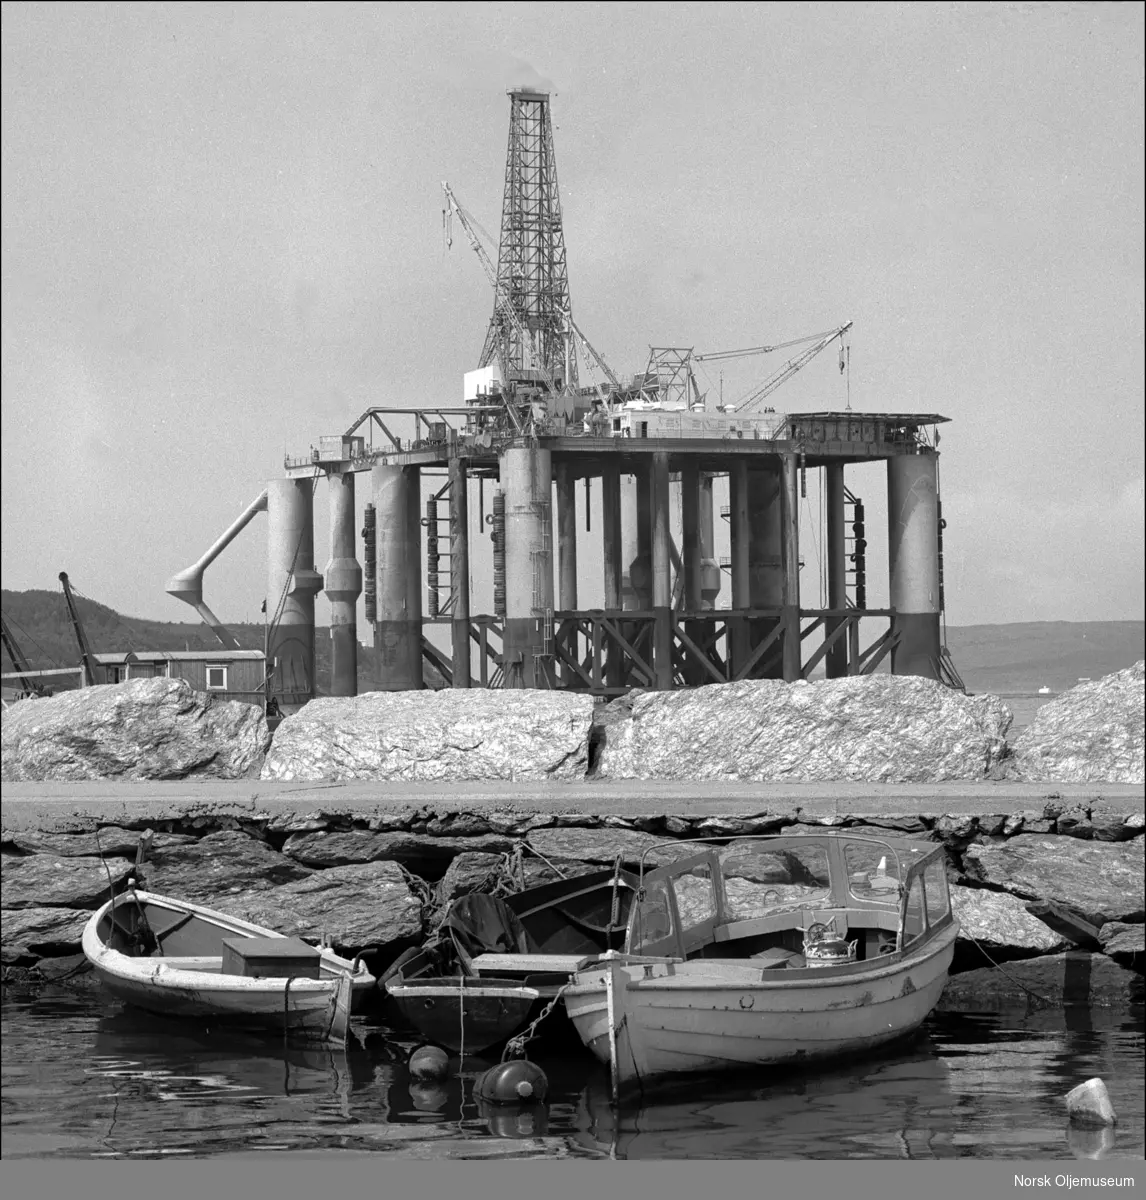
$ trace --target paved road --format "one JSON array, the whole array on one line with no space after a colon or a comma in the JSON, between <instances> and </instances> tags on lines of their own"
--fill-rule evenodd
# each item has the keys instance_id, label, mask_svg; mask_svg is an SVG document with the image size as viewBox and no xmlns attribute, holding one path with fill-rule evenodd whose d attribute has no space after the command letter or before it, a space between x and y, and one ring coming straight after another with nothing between
<instances>
[{"instance_id":1,"label":"paved road","mask_svg":"<svg viewBox=\"0 0 1146 1200\"><path fill-rule=\"evenodd\" d=\"M174 818L190 815L327 811L364 815L427 806L439 812L494 809L547 813L589 813L632 817L665 813L692 817L800 810L817 818L837 815L874 816L1006 813L1041 809L1047 801L1102 803L1125 813L1143 813L1146 790L1142 785L1093 784L1089 785L1000 783L986 782L929 784L775 783L631 781L582 781L561 784L488 782L439 784L301 783L246 781L123 782L4 784L0 804L3 826L8 829L60 827L79 822Z\"/></svg>"}]
</instances>

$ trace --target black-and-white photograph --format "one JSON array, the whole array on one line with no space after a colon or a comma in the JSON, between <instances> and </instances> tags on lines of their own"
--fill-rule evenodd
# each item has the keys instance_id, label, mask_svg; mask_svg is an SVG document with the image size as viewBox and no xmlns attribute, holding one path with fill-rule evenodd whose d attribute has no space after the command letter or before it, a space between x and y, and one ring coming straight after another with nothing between
<instances>
[{"instance_id":1,"label":"black-and-white photograph","mask_svg":"<svg viewBox=\"0 0 1146 1200\"><path fill-rule=\"evenodd\" d=\"M1146 1183L1144 428L1146 405L1144 6L1119 3L6 3L2 4L2 1156L11 1196L100 1188L123 1199L164 1188L312 1196L336 1187L517 1194L793 1195L1133 1194Z\"/></svg>"}]
</instances>

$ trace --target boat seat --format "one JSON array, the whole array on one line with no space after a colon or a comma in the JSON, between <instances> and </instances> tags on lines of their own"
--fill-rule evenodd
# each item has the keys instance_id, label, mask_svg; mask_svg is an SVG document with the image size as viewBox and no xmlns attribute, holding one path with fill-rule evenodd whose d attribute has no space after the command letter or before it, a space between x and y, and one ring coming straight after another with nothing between
<instances>
[{"instance_id":1,"label":"boat seat","mask_svg":"<svg viewBox=\"0 0 1146 1200\"><path fill-rule=\"evenodd\" d=\"M796 952L780 947L771 947L750 956L751 960L763 968L768 969L786 968L792 959L802 959L801 955ZM792 965L802 965L802 960L799 964L793 963Z\"/></svg>"}]
</instances>

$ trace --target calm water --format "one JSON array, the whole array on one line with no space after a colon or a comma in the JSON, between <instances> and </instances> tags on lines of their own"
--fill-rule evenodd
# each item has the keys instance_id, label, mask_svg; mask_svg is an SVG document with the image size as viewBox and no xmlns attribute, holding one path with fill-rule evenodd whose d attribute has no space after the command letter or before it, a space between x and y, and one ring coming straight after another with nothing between
<instances>
[{"instance_id":1,"label":"calm water","mask_svg":"<svg viewBox=\"0 0 1146 1200\"><path fill-rule=\"evenodd\" d=\"M99 995L58 992L8 997L2 1005L2 1129L4 1158L211 1156L240 1152L351 1149L433 1158L607 1157L630 1158L1064 1158L1100 1155L1143 1159L1143 1024L1141 1013L1042 1014L1020 1017L936 1015L911 1047L843 1067L811 1074L702 1081L625 1108L618 1127L610 1112L606 1072L578 1051L532 1046L551 1083L546 1106L496 1110L473 1099L473 1079L492 1062L469 1058L442 1087L412 1084L403 1062L417 1039L369 1018L357 1024L358 1040L349 1052L295 1049L238 1035L224 1036L138 1013ZM1069 1132L1061 1098L1073 1085L1096 1074L1106 1081L1121 1122L1113 1132Z\"/></svg>"}]
</instances>

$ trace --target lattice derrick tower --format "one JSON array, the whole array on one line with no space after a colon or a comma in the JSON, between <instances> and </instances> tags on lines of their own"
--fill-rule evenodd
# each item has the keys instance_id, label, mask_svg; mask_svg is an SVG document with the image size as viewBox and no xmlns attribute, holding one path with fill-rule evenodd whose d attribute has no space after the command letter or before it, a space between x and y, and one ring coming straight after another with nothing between
<instances>
[{"instance_id":1,"label":"lattice derrick tower","mask_svg":"<svg viewBox=\"0 0 1146 1200\"><path fill-rule=\"evenodd\" d=\"M511 90L511 110L497 275L499 293L510 300L532 345L523 344L521 336L496 303L484 344L479 367L498 360L504 382L535 377L530 373L544 369L558 385L576 386L576 367L566 317L570 304L567 265L548 94L526 90Z\"/></svg>"}]
</instances>

